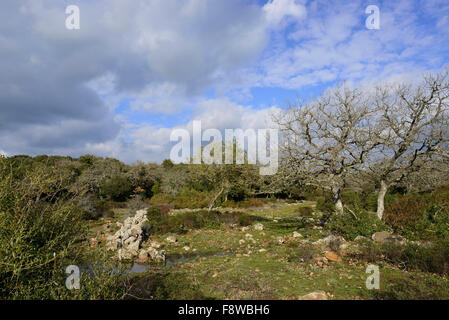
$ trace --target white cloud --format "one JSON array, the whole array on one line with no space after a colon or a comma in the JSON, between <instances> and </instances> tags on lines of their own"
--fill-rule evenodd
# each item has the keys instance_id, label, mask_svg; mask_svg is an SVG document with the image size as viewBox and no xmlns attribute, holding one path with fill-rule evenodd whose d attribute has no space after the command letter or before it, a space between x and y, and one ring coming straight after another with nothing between
<instances>
[{"instance_id":1,"label":"white cloud","mask_svg":"<svg viewBox=\"0 0 449 320\"><path fill-rule=\"evenodd\" d=\"M263 7L267 20L271 26L275 26L280 23L284 19L288 17L298 20L306 16L306 11L305 7L296 0L269 0Z\"/></svg>"}]
</instances>

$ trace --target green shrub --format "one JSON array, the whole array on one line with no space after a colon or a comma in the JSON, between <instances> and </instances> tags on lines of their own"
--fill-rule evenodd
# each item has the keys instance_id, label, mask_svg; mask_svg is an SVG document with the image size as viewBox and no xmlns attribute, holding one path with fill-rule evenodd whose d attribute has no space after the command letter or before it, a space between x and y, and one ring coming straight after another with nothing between
<instances>
[{"instance_id":1,"label":"green shrub","mask_svg":"<svg viewBox=\"0 0 449 320\"><path fill-rule=\"evenodd\" d=\"M324 195L326 196L321 196L316 198L316 210L317 210L324 213L333 213L335 210L335 206L333 202L332 197L328 194Z\"/></svg>"},{"instance_id":2,"label":"green shrub","mask_svg":"<svg viewBox=\"0 0 449 320\"><path fill-rule=\"evenodd\" d=\"M245 200L246 196L246 191L244 188L236 186L233 186L228 192L228 200L234 201L237 202Z\"/></svg>"},{"instance_id":3,"label":"green shrub","mask_svg":"<svg viewBox=\"0 0 449 320\"><path fill-rule=\"evenodd\" d=\"M370 237L373 233L381 231L388 229L377 217L375 214L368 212L364 210L357 210L353 211L356 217L345 210L345 214L339 215L332 215L329 220L326 226L331 232L343 236L347 240L354 240L357 236L361 236Z\"/></svg>"},{"instance_id":4,"label":"green shrub","mask_svg":"<svg viewBox=\"0 0 449 320\"><path fill-rule=\"evenodd\" d=\"M148 221L144 225L146 231L155 234L160 234L173 233L182 234L192 229L200 229L204 228L209 229L217 229L224 225L238 224L244 226L251 224L251 219L246 213L234 213L236 212L223 213L216 211L210 211L205 210L197 211L190 211L172 215L167 215L161 214L159 210L152 208L147 214Z\"/></svg>"},{"instance_id":5,"label":"green shrub","mask_svg":"<svg viewBox=\"0 0 449 320\"><path fill-rule=\"evenodd\" d=\"M298 210L299 215L303 217L309 217L313 216L313 214L314 210L310 207L299 206L297 212Z\"/></svg>"},{"instance_id":6,"label":"green shrub","mask_svg":"<svg viewBox=\"0 0 449 320\"><path fill-rule=\"evenodd\" d=\"M377 263L383 261L396 265L402 269L413 270L417 270L444 275L449 275L449 240L447 239L436 242L429 247L411 243L403 245L397 244L387 244L367 243L362 249L360 258L369 262Z\"/></svg>"},{"instance_id":7,"label":"green shrub","mask_svg":"<svg viewBox=\"0 0 449 320\"><path fill-rule=\"evenodd\" d=\"M134 188L130 181L126 177L118 175L106 181L101 187L100 195L114 201L119 201L121 202L127 200L133 192Z\"/></svg>"},{"instance_id":8,"label":"green shrub","mask_svg":"<svg viewBox=\"0 0 449 320\"><path fill-rule=\"evenodd\" d=\"M380 290L371 290L370 293L374 299L387 300L445 300L449 299L449 281L431 275L417 274L403 274L399 275L386 273L382 277Z\"/></svg>"}]
</instances>

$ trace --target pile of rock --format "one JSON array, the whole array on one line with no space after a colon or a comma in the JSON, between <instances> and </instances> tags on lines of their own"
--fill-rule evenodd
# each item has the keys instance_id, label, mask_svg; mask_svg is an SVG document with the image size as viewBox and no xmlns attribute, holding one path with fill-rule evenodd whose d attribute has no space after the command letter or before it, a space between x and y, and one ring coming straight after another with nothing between
<instances>
[{"instance_id":1,"label":"pile of rock","mask_svg":"<svg viewBox=\"0 0 449 320\"><path fill-rule=\"evenodd\" d=\"M135 216L129 217L125 220L123 224L119 223L120 228L114 235L107 237L107 250L118 250L118 259L131 259L139 255L139 251L144 235L143 228L142 230L143 224L147 221L146 212L148 212L145 209L137 211Z\"/></svg>"},{"instance_id":2,"label":"pile of rock","mask_svg":"<svg viewBox=\"0 0 449 320\"><path fill-rule=\"evenodd\" d=\"M160 252L155 249L158 248L157 243L152 247L150 242L150 248L147 250L140 249L145 236L143 228L143 224L147 221L147 215L146 217L147 209L137 210L135 216L126 218L123 224L117 223L120 228L114 235L107 237L107 249L115 251L118 250L118 257L120 260L125 259L132 259L136 257L141 261L145 261L149 258L158 261L165 260L165 252Z\"/></svg>"}]
</instances>

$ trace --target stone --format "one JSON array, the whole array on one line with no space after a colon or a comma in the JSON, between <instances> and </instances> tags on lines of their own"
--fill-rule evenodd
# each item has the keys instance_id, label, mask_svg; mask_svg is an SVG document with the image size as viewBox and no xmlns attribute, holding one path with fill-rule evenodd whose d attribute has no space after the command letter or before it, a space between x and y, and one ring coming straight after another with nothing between
<instances>
[{"instance_id":1,"label":"stone","mask_svg":"<svg viewBox=\"0 0 449 320\"><path fill-rule=\"evenodd\" d=\"M260 223L258 223L254 225L254 229L258 231L260 231L264 230L264 226Z\"/></svg>"},{"instance_id":2,"label":"stone","mask_svg":"<svg viewBox=\"0 0 449 320\"><path fill-rule=\"evenodd\" d=\"M241 230L243 232L247 232L245 231L249 230L249 227L245 226L247 227L242 227Z\"/></svg>"},{"instance_id":3,"label":"stone","mask_svg":"<svg viewBox=\"0 0 449 320\"><path fill-rule=\"evenodd\" d=\"M91 248L96 248L98 247L100 242L99 241L97 238L90 238L89 240L89 244Z\"/></svg>"},{"instance_id":4,"label":"stone","mask_svg":"<svg viewBox=\"0 0 449 320\"><path fill-rule=\"evenodd\" d=\"M343 260L334 252L330 251L325 254L325 258L329 260L329 261L336 262L340 262Z\"/></svg>"},{"instance_id":5,"label":"stone","mask_svg":"<svg viewBox=\"0 0 449 320\"><path fill-rule=\"evenodd\" d=\"M398 235L390 234L392 233L385 231L381 231L383 232L377 232L372 235L372 239L374 242L385 243L400 244L404 244L406 240L402 237Z\"/></svg>"},{"instance_id":6,"label":"stone","mask_svg":"<svg viewBox=\"0 0 449 320\"><path fill-rule=\"evenodd\" d=\"M158 249L159 248L163 246L163 244L155 241L151 241L149 244L150 247Z\"/></svg>"},{"instance_id":7,"label":"stone","mask_svg":"<svg viewBox=\"0 0 449 320\"><path fill-rule=\"evenodd\" d=\"M177 238L174 236L170 236L166 238L166 241L170 243L175 243L177 242Z\"/></svg>"},{"instance_id":8,"label":"stone","mask_svg":"<svg viewBox=\"0 0 449 320\"><path fill-rule=\"evenodd\" d=\"M359 235L353 240L356 242L358 242L369 241L370 239L366 237Z\"/></svg>"},{"instance_id":9,"label":"stone","mask_svg":"<svg viewBox=\"0 0 449 320\"><path fill-rule=\"evenodd\" d=\"M259 250L260 253L268 251L266 249L262 248L260 249Z\"/></svg>"},{"instance_id":10,"label":"stone","mask_svg":"<svg viewBox=\"0 0 449 320\"><path fill-rule=\"evenodd\" d=\"M277 237L277 242L280 244L284 244L286 242L284 238L282 237Z\"/></svg>"},{"instance_id":11,"label":"stone","mask_svg":"<svg viewBox=\"0 0 449 320\"><path fill-rule=\"evenodd\" d=\"M186 251L190 251L190 247L189 246L185 246L182 248Z\"/></svg>"},{"instance_id":12,"label":"stone","mask_svg":"<svg viewBox=\"0 0 449 320\"><path fill-rule=\"evenodd\" d=\"M141 263L146 263L148 260L148 253L144 250L142 249L139 253L137 261Z\"/></svg>"},{"instance_id":13,"label":"stone","mask_svg":"<svg viewBox=\"0 0 449 320\"><path fill-rule=\"evenodd\" d=\"M245 243L245 240L244 239L240 239L239 242L240 246L241 245Z\"/></svg>"},{"instance_id":14,"label":"stone","mask_svg":"<svg viewBox=\"0 0 449 320\"><path fill-rule=\"evenodd\" d=\"M294 239L295 238L301 238L302 236L299 232L295 231L294 231L292 235Z\"/></svg>"},{"instance_id":15,"label":"stone","mask_svg":"<svg viewBox=\"0 0 449 320\"><path fill-rule=\"evenodd\" d=\"M328 298L325 292L323 291L316 291L311 293L310 293L303 296L298 299L300 300L328 300Z\"/></svg>"},{"instance_id":16,"label":"stone","mask_svg":"<svg viewBox=\"0 0 449 320\"><path fill-rule=\"evenodd\" d=\"M341 249L343 249L348 246L347 245L345 246L346 242L347 243L345 239L342 237L341 236L329 235L329 236L322 239L320 239L312 243L315 245L328 248L332 246L337 246Z\"/></svg>"}]
</instances>

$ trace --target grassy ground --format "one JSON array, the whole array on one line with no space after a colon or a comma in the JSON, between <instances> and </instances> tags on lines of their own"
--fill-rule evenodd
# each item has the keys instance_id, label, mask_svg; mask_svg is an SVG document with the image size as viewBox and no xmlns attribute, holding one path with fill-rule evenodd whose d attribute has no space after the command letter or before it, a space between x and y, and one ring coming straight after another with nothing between
<instances>
[{"instance_id":1,"label":"grassy ground","mask_svg":"<svg viewBox=\"0 0 449 320\"><path fill-rule=\"evenodd\" d=\"M175 235L178 241L170 244L165 240L170 234L152 236L151 240L163 243L168 257L184 257L183 262L164 267L154 267L152 271L134 276L139 288L144 288L149 297L163 299L296 299L311 292L319 290L325 291L330 299L410 299L414 298L431 299L449 299L449 281L445 277L417 272L406 272L386 263L380 264L380 290L368 290L365 285L367 263L359 261L341 251L342 262L331 262L323 267L317 267L312 257L324 256L324 252L312 246L305 244L304 240L315 241L329 235L321 227L305 219L300 219L299 207L313 207L314 203L310 202L291 204L276 202L261 208L251 208L246 211L251 217L254 224L246 229L239 226L223 225L220 229L204 230L193 230L181 235ZM122 220L130 213L125 209L117 209L114 220ZM102 227L104 220L92 225L92 232L97 233ZM253 229L256 223L263 223L264 229L260 231ZM303 236L295 238L292 235L295 230ZM281 236L283 244L279 241Z\"/></svg>"}]
</instances>

